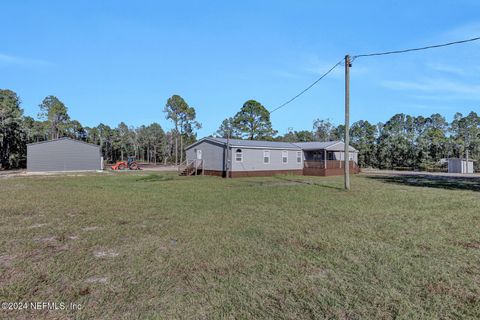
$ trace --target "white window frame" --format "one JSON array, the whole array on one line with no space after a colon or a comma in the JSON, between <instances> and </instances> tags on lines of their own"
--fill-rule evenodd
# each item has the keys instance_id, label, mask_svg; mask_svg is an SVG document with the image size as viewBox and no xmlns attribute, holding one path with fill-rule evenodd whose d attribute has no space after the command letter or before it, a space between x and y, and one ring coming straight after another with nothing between
<instances>
[{"instance_id":1,"label":"white window frame","mask_svg":"<svg viewBox=\"0 0 480 320\"><path fill-rule=\"evenodd\" d=\"M270 164L270 151L268 150L264 150L263 153L263 163L266 164ZM265 159L268 158L268 162L265 162Z\"/></svg>"},{"instance_id":2,"label":"white window frame","mask_svg":"<svg viewBox=\"0 0 480 320\"><path fill-rule=\"evenodd\" d=\"M235 162L243 162L243 153L242 149L236 149L235 154Z\"/></svg>"},{"instance_id":3,"label":"white window frame","mask_svg":"<svg viewBox=\"0 0 480 320\"><path fill-rule=\"evenodd\" d=\"M283 150L282 153L282 164L288 164L288 150ZM286 159L286 161L283 160Z\"/></svg>"},{"instance_id":4,"label":"white window frame","mask_svg":"<svg viewBox=\"0 0 480 320\"><path fill-rule=\"evenodd\" d=\"M297 151L296 154L296 159L297 163L301 164L302 162L302 151Z\"/></svg>"}]
</instances>

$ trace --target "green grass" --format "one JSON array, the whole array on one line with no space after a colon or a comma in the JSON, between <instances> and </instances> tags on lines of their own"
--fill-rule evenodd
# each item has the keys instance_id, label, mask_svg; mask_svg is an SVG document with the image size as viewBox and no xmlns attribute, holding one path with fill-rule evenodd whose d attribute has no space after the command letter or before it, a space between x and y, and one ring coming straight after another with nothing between
<instances>
[{"instance_id":1,"label":"green grass","mask_svg":"<svg viewBox=\"0 0 480 320\"><path fill-rule=\"evenodd\" d=\"M178 177L173 174L151 175L135 173L70 176L23 177L0 180L0 301L41 301L79 303L84 307L79 311L0 311L3 318L27 318L31 317L97 319L244 318L296 319L315 318L358 319L443 319L480 317L480 192L415 186L360 176L352 177L352 192L342 191L342 177L321 178L289 176L265 178L225 179L210 177Z\"/></svg>"}]
</instances>

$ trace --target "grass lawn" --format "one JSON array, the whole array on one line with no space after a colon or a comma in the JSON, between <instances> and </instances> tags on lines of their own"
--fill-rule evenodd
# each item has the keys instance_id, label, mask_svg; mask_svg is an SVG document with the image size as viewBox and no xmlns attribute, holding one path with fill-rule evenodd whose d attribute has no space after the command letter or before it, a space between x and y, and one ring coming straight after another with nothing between
<instances>
[{"instance_id":1,"label":"grass lawn","mask_svg":"<svg viewBox=\"0 0 480 320\"><path fill-rule=\"evenodd\" d=\"M19 302L61 302L82 304L80 311L0 311L2 318L109 319L203 318L288 319L323 318L354 319L425 319L480 318L480 193L475 189L425 187L362 176L352 177L352 192L341 191L342 177L302 177L290 176L263 178L224 179L213 177L179 177L174 174L125 173L78 176L19 177L0 180L0 301Z\"/></svg>"}]
</instances>

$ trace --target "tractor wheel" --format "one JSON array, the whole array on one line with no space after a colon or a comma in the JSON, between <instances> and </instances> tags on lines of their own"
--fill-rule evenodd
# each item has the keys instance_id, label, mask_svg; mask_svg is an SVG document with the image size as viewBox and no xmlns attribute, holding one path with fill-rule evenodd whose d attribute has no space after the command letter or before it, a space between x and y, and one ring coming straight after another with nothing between
<instances>
[{"instance_id":1,"label":"tractor wheel","mask_svg":"<svg viewBox=\"0 0 480 320\"><path fill-rule=\"evenodd\" d=\"M128 169L133 170L138 170L138 166L136 162L132 162L130 165L130 168Z\"/></svg>"},{"instance_id":2,"label":"tractor wheel","mask_svg":"<svg viewBox=\"0 0 480 320\"><path fill-rule=\"evenodd\" d=\"M125 164L119 164L118 166L118 170L125 170L126 168Z\"/></svg>"}]
</instances>

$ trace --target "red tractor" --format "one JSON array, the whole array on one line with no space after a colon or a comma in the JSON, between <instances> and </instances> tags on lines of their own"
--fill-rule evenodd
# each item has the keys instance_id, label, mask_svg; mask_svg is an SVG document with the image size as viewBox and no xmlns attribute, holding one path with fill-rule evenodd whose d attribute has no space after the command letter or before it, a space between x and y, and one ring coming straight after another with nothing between
<instances>
[{"instance_id":1,"label":"red tractor","mask_svg":"<svg viewBox=\"0 0 480 320\"><path fill-rule=\"evenodd\" d=\"M111 166L111 169L114 170L126 170L127 168L130 170L141 170L136 161L134 157L129 157L128 156L127 161L120 161L115 164L116 165Z\"/></svg>"}]
</instances>

